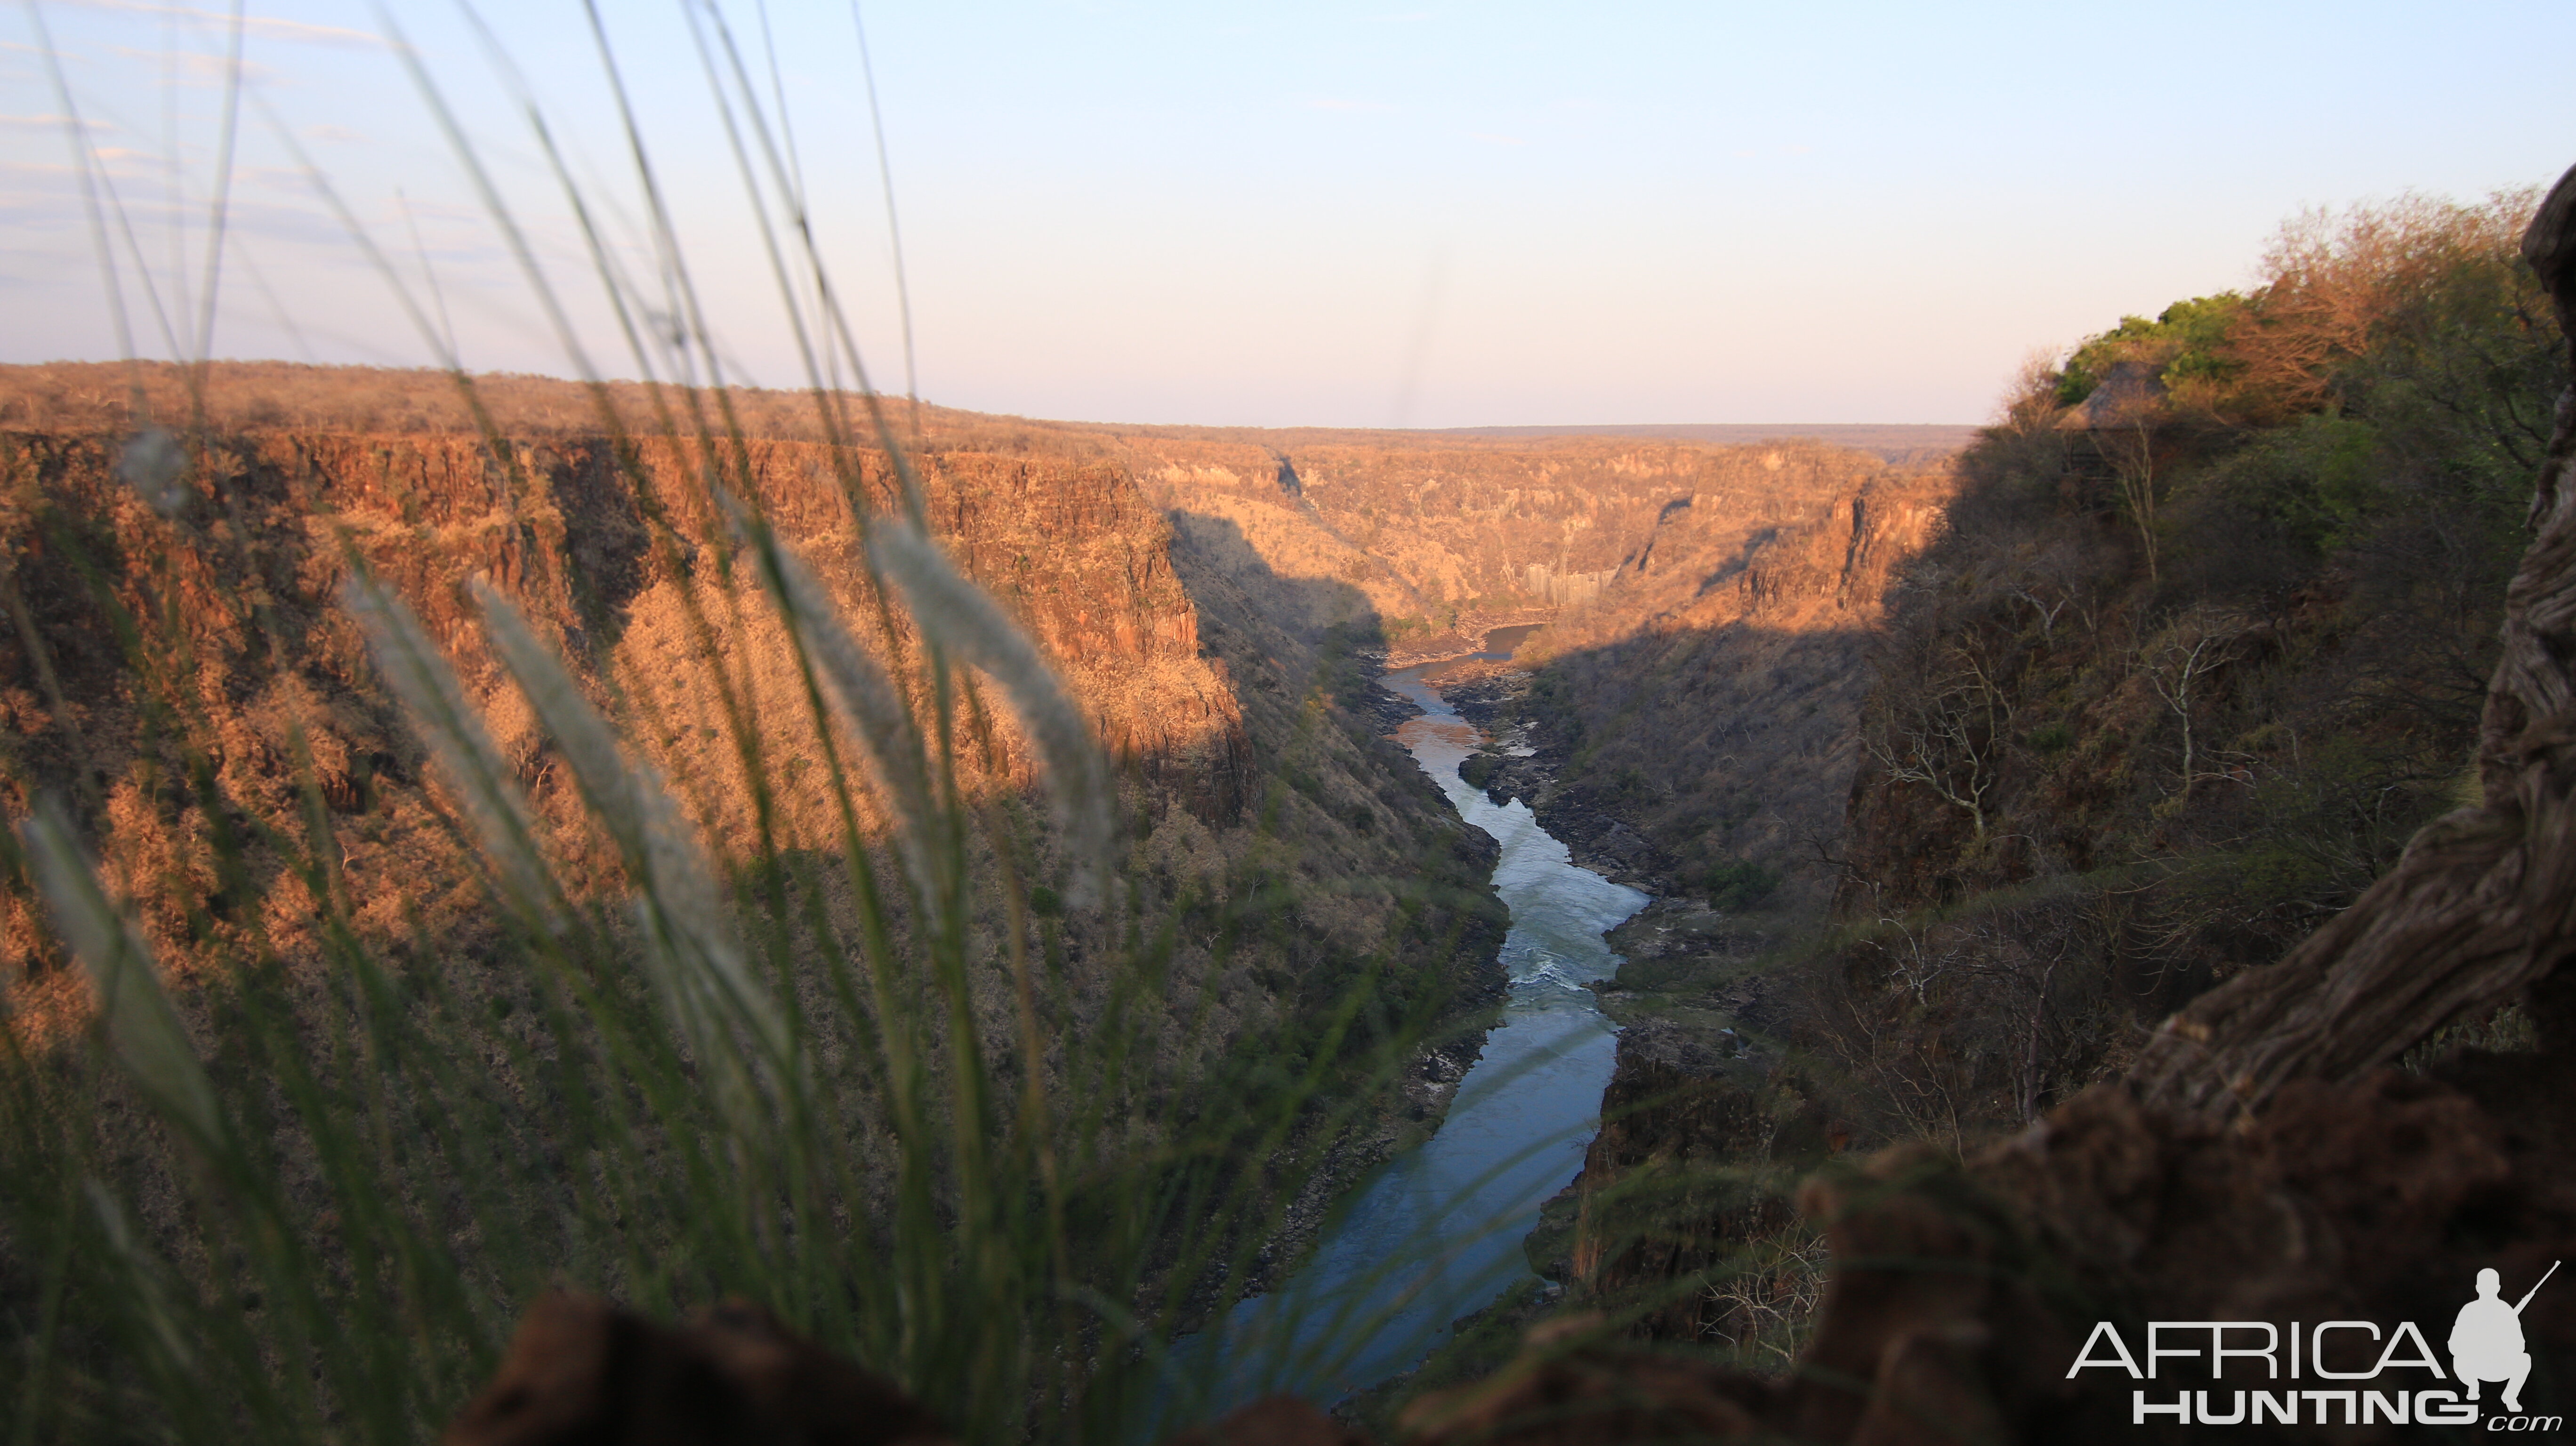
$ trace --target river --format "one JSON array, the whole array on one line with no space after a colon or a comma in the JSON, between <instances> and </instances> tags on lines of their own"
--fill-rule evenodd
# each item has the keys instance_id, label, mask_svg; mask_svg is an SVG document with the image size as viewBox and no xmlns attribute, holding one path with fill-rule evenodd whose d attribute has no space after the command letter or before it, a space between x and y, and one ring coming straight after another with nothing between
<instances>
[{"instance_id":1,"label":"river","mask_svg":"<svg viewBox=\"0 0 2576 1446\"><path fill-rule=\"evenodd\" d=\"M1602 936L1646 903L1649 896L1572 865L1566 846L1546 833L1523 802L1495 806L1457 774L1480 735L1427 684L1456 659L1388 673L1382 684L1426 710L1396 734L1465 819L1493 836L1502 848L1493 881L1512 918L1500 958L1511 979L1508 1001L1435 1135L1364 1177L1328 1222L1311 1258L1280 1290L1239 1303L1222 1327L1212 1388L1218 1412L1275 1390L1332 1403L1413 1368L1447 1337L1451 1323L1532 1276L1521 1249L1543 1203L1577 1175L1614 1062L1615 1033L1584 984L1612 975L1619 963ZM1529 629L1497 629L1478 658L1499 658Z\"/></svg>"}]
</instances>

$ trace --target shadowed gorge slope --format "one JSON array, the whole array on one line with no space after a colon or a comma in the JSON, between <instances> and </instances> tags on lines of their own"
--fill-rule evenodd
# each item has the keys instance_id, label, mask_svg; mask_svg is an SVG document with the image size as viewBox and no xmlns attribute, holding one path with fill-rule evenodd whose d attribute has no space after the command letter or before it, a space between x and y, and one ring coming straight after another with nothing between
<instances>
[{"instance_id":1,"label":"shadowed gorge slope","mask_svg":"<svg viewBox=\"0 0 2576 1446\"><path fill-rule=\"evenodd\" d=\"M1911 1372L1962 1385L1881 1322L1851 1325L1879 1354L1875 1386L1836 1404L1828 1380L1858 1371L1835 1332L1911 1289L1902 1272L1853 1265L1825 1292L1821 1256L1921 1248L2029 1283L2062 1266L2103 1295L2082 1305L1989 1294L1981 1339L2051 1346L2042 1319L2393 1317L2473 1273L2462 1231L2513 1252L2526 1281L2554 1254L2565 1162L2551 1105L2524 1121L2503 1077L2556 1078L2556 986L2517 989L2563 949L2552 904L2496 923L2505 900L2555 894L2555 853L2520 841L2558 784L2538 780L2557 685L2527 639L2548 632L2563 559L2552 536L2566 434L2564 328L2548 301L2550 209L2515 256L2531 196L2465 206L2418 199L2286 227L2259 292L2189 300L2091 339L2056 369L2034 369L1960 463L1943 525L1914 532L1919 554L1879 573L1885 612L1841 676L1843 805L1805 882L1739 858L1668 860L1645 820L1688 817L1653 763L1693 739L1688 719L1639 702L1708 677L1704 662L1649 684L1639 639L1564 655L1581 615L1564 618L1523 655L1553 654L1521 695L1499 684L1498 718L1533 723L1481 764L1488 784L1544 799L1604 865L1695 878L1717 910L1668 902L1623 930L1631 1027L1612 1090L1629 1116L1606 1127L1541 1254L1619 1332L1716 1345L1732 1365L1785 1364L1803 1312L1826 1309L1811 1365L1733 1425L1876 1440L1905 1411L1999 1438L2047 1439L2120 1421L2116 1392L2022 1380L1994 1353L1973 1368L2014 1425L1970 1399L1920 1395ZM1791 1177L1842 1145L1916 1141L1957 1156L2034 1125L1962 1181L1920 1147L1810 1188L1804 1224L1785 1210ZM1841 915L1833 933L1757 963L1744 936L1801 893ZM2405 1230L2364 1201L2420 1187ZM1774 750L1752 776L1774 791L1798 769ZM2150 1196L2213 1181L2202 1205L2157 1207ZM1720 812L1720 835L1766 840Z\"/></svg>"},{"instance_id":2,"label":"shadowed gorge slope","mask_svg":"<svg viewBox=\"0 0 2576 1446\"><path fill-rule=\"evenodd\" d=\"M1623 1043L1621 1077L1636 1113L1594 1152L1559 1256L1583 1266L1567 1282L1635 1334L1776 1349L1774 1299L1815 1298L1814 1229L1785 1219L1786 1161L1815 1159L1814 1142L1926 1141L1956 1154L2038 1122L2147 1048L2205 1109L2256 1097L2283 1055L2239 1045L2246 1072L2222 1084L2196 1062L2215 1022L2291 1008L2276 982L2256 1005L2235 1006L2293 943L2447 834L2416 831L2472 796L2469 754L2493 669L2531 472L2555 453L2545 404L2566 385L2562 332L2512 249L2529 197L2464 208L2426 202L2297 223L2261 293L2181 302L2154 321L2134 317L2019 385L2002 420L1961 456L1945 525L1914 534L1922 552L1888 573L1882 624L1841 676L1843 806L1807 879L1766 870L1761 854L1672 869L1635 819L1681 810L1650 786L1652 751L1633 749L1628 777L1592 778L1604 860L1696 876L1719 917L1667 904L1624 932L1635 1009L1669 1016ZM1554 791L1566 830L1580 831L1584 747L1691 736L1680 718L1602 738L1636 673L1593 668L1574 654L1560 699L1542 668L1517 712L1539 719L1530 759L1494 758L1493 785ZM2380 1009L2381 1060L2439 1072L2444 1052L2531 1049L2536 1006L2488 995L2474 1008ZM1756 966L1741 936L1799 893L1840 913L1835 932ZM2416 1101L2405 1090L2359 1085L2347 1096L2297 1106L2399 1132ZM2122 1132L2161 1127L2097 1101L2065 1168L2100 1168ZM2328 1192L2337 1165L2303 1159L2294 1133L2261 1147L2291 1196ZM2559 1164L2535 1155L2525 1182L2546 1195ZM1757 775L1769 789L1797 773L1774 752ZM2149 1034L2158 1018L2185 1004L2184 1033ZM2048 1227L2085 1232L2091 1199ZM2158 1288L2189 1292L2178 1255Z\"/></svg>"},{"instance_id":3,"label":"shadowed gorge slope","mask_svg":"<svg viewBox=\"0 0 2576 1446\"><path fill-rule=\"evenodd\" d=\"M2276 961L2396 868L2419 829L2476 796L2475 747L2530 510L2530 479L2550 453L2550 399L2566 386L2565 341L2538 281L2514 250L2534 200L2526 192L2461 207L2418 199L2286 227L2261 290L2179 302L2153 321L2133 317L2017 387L2001 423L1966 454L1953 528L1924 556L1895 605L1864 720L1864 764L1853 790L1844 903L1859 922L1887 921L1814 975L1814 1040L1839 1057L1862 1058L1882 1102L1911 1097L1967 1132L2017 1128L2129 1060L2157 1019L2223 981ZM2525 1014L2462 1023L2496 1043L2529 1038Z\"/></svg>"}]
</instances>

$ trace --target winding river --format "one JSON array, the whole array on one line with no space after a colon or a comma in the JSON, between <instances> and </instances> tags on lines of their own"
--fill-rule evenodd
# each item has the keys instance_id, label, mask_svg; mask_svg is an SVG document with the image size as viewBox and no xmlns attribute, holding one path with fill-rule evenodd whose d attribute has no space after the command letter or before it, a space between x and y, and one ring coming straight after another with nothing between
<instances>
[{"instance_id":1,"label":"winding river","mask_svg":"<svg viewBox=\"0 0 2576 1446\"><path fill-rule=\"evenodd\" d=\"M1497 807L1459 778L1458 765L1478 743L1478 733L1427 684L1457 659L1389 673L1382 683L1426 710L1396 734L1466 820L1490 833L1502 846L1493 881L1512 918L1500 958L1512 979L1508 1002L1435 1135L1364 1177L1326 1228L1311 1259L1281 1289L1240 1303L1222 1326L1214 1391L1219 1411L1276 1390L1332 1403L1411 1369L1446 1338L1452 1322L1532 1276L1521 1249L1542 1204L1578 1174L1614 1060L1614 1031L1583 984L1609 976L1619 963L1602 936L1647 902L1648 896L1572 865L1567 847L1546 833L1522 801ZM1503 658L1524 628L1489 633L1483 658Z\"/></svg>"}]
</instances>

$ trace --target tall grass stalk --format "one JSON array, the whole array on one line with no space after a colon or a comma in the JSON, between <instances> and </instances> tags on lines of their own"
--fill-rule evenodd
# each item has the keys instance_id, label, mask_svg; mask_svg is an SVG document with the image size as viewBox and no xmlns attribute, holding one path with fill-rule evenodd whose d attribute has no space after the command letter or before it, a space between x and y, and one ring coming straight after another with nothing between
<instances>
[{"instance_id":1,"label":"tall grass stalk","mask_svg":"<svg viewBox=\"0 0 2576 1446\"><path fill-rule=\"evenodd\" d=\"M48 903L57 947L80 962L95 998L90 1033L43 1033L19 1010L0 1023L0 1385L13 1439L423 1442L490 1372L522 1307L549 1285L592 1289L661 1315L742 1294L915 1391L970 1441L1124 1439L1156 1398L1188 1410L1203 1385L1163 1375L1166 1342L1244 1288L1291 1199L1442 1016L1429 997L1388 1015L1378 960L1335 1003L1228 1047L1198 1037L1227 951L1196 987L1173 972L1182 899L1157 916L1119 885L1119 787L1073 700L1008 614L954 568L927 531L920 479L865 383L801 190L719 12L689 5L708 86L775 272L854 535L858 600L841 602L770 528L728 374L597 10L591 20L643 203L652 280L637 282L597 220L618 210L564 164L544 109L515 77L530 132L576 220L648 405L621 414L514 216L427 69L386 25L598 408L595 423L638 503L729 745L729 776L660 776L639 745L670 724L652 687L597 649L571 656L498 587L478 583L467 611L577 786L579 815L541 808L421 618L344 534L341 604L430 757L448 842L483 894L465 938L414 900L399 928L356 897L305 720L291 730L295 810L205 809L212 889L129 876L135 894L178 895L195 946L172 990L81 838L116 844L92 795L0 834L0 876ZM142 414L120 469L159 521L157 560L119 575L73 528L57 528L116 629L148 747L197 798L223 799L217 706L195 686L189 608L229 607L290 657L250 567L211 421ZM452 337L309 158L311 186L394 294L475 415L504 509L527 509L539 486L478 396ZM822 760L835 837L805 838L785 821L773 721L793 716ZM216 186L191 347L162 319L181 360L204 360L226 241L228 187ZM1024 806L981 698L992 687L1033 746L1051 808ZM764 697L740 641L764 609L794 650L793 695ZM73 126L112 295L115 186ZM303 148L244 74L237 7L226 84L295 156ZM699 563L680 522L727 508L735 531ZM1057 884L1077 902L1070 917L1030 903ZM713 828L726 798L744 800L740 830Z\"/></svg>"}]
</instances>

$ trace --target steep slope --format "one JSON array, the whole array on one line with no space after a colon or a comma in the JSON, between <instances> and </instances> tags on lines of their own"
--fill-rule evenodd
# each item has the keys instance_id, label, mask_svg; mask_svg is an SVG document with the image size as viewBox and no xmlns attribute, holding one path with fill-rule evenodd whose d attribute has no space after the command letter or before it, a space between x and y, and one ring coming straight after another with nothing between
<instances>
[{"instance_id":1,"label":"steep slope","mask_svg":"<svg viewBox=\"0 0 2576 1446\"><path fill-rule=\"evenodd\" d=\"M2132 512L2102 552L2137 550L2090 595L2014 600L2055 625L2005 632L1957 564L2034 563L2029 534L1961 538L1920 603L1957 645L1980 623L2058 675L2044 691L2011 682L2012 716L2047 726L2113 698L2151 626L2101 627L2118 614L2219 605L2247 561L2379 563L2305 599L2245 670L2203 696L2173 693L2164 727L2102 739L2102 755L2142 758L2087 803L2116 828L2130 789L2157 790L2163 850L2212 850L2241 791L2196 799L2181 737L2204 702L2204 742L2250 714L2322 734L2339 726L2398 756L2443 715L2333 708L2353 680L2324 643L2359 644L2399 679L2407 657L2357 624L2405 607L2421 576L2381 526L2458 542L2447 569L2482 571L2503 550L2510 578L2480 596L2473 633L2494 647L2469 741L2474 775L2445 813L2397 800L2422 820L2374 883L2276 962L2248 961L2148 1032L2137 1058L2053 1105L2038 1120L1972 1152L1911 1143L1809 1180L1800 1204L1830 1234L1834 1273L1812 1340L1783 1378L1672 1366L1672 1356L1541 1346L1480 1392L1463 1392L1416 1416L1417 1440L1556 1441L1588 1404L1596 1435L1641 1422L1741 1440L2185 1440L2212 1424L2264 1441L2546 1432L2561 1426L2576 1306L2541 1289L2575 1248L2576 1140L2568 818L2576 804L2565 734L2576 582L2576 398L2565 337L2576 333L2576 171L2535 208L2512 195L2473 209L2412 199L2314 247L2280 250L2315 271L2349 265L2343 308L2311 307L2310 276L2278 276L2256 297L2203 298L2095 340L2146 343L2176 320L2256 321L2250 339L2211 325L2192 341L2247 367L2166 373L2172 383L2246 380L2330 414L2245 414L2170 450L2155 495L2133 474L2132 499L2210 509L2166 534ZM2071 972L2101 968L2086 939L2048 938L2021 906L2051 903L2047 887L1993 888L1986 880L2061 844L2042 834L2017 858L1978 851L1974 835L2064 810L2027 772L1997 782L1982 832L1961 757L1948 778L1864 778L1855 814L1913 786L1965 818L1969 834L1914 846L1967 896L1951 914L1917 914L1918 933L1958 926L1985 961L2036 951ZM2094 1366L2182 1320L2304 1338L2304 1375L2361 1389L2258 1396L2283 1380L2276 1361L2223 1384L2225 1350L2211 1350L2210 1388L2165 1396L2142 1370ZM1972 501L1986 520L2070 523L2085 482L2026 489L2036 427L2001 427L1969 459ZM1973 1058L1966 1027L1981 1013L2021 1016L2045 990L1952 956L1955 989L1891 980L1938 1029L1912 1040ZM2247 489L2249 452L2277 482L2339 491L2369 523L2319 555L2280 547ZM2502 1286L2519 1318L2511 1351L2489 1364L2433 1345ZM2369 441L2303 476L2281 463L2356 422ZM2445 607L2409 619L2414 648L2440 654L2460 621ZM2131 946L2176 974L2196 931L2164 929ZM2304 767L2242 736L2223 758L2251 774ZM2050 419L2068 402L2056 376L2024 393L2017 420ZM2300 329L2362 315L2343 357ZM2251 682L2319 669L2326 687L2254 690ZM2053 654L2057 631L2092 635L2090 660ZM2402 353L2428 340L2456 366L2420 368ZM2265 355L2295 357L2306 376L2262 376ZM1920 686L1901 654L1882 689ZM2451 308L2464 292L2532 304ZM1865 958L1851 960L1855 986L1882 982ZM2100 886L2058 875L2059 901ZM2354 618L2361 584L2385 590ZM2077 527L2035 527L2060 544ZM2407 334L2429 309L2442 325Z\"/></svg>"},{"instance_id":2,"label":"steep slope","mask_svg":"<svg viewBox=\"0 0 2576 1446\"><path fill-rule=\"evenodd\" d=\"M565 652L581 685L667 777L720 856L743 858L766 836L791 855L836 856L840 824L790 646L700 485L710 461L673 441L613 442L572 425L537 426L501 454L455 431L393 436L252 424L283 409L250 391L163 516L115 475L116 435L69 428L0 432L7 628L0 638L6 809L21 818L40 796L64 797L158 949L181 968L243 949L318 968L323 911L277 841L326 832L354 926L397 954L426 936L465 961L491 953L499 930L421 745L384 691L336 591L354 560L395 586L450 658L557 847L591 886L608 890L615 867L550 739L491 656L463 585L486 576ZM951 557L1020 621L1068 685L1118 769L1137 917L1062 916L1071 978L1093 977L1130 937L1168 933L1171 987L1199 1000L1164 1033L1157 1067L1179 1084L1277 1030L1305 1028L1362 980L1382 980L1353 1049L1417 1008L1455 1010L1491 992L1500 913L1485 884L1491 843L1462 827L1417 772L1329 689L1327 662L1306 639L1230 625L1210 630L1173 558L1171 532L1118 462L1077 446L977 452L940 437L919 454L928 517ZM818 442L750 438L712 463L813 566L865 647L897 661L921 646L910 617L874 596L832 455ZM970 708L960 785L1002 810L1046 901L1066 883L1029 747L995 694ZM76 1008L78 995L21 876L11 878L1 947L21 1012ZM122 373L98 367L83 391L59 367L0 374L0 390L123 400ZM396 402L435 418L451 385L436 374L368 374L377 413ZM517 379L503 391L519 415L582 416L582 389ZM1010 989L1000 978L978 986L988 1039L1014 1038ZM869 505L892 506L892 474L874 454L862 459ZM186 412L159 375L164 414ZM998 902L974 924L997 939Z\"/></svg>"},{"instance_id":3,"label":"steep slope","mask_svg":"<svg viewBox=\"0 0 2576 1446\"><path fill-rule=\"evenodd\" d=\"M2421 203L2343 218L2294 247L2263 293L2179 302L2154 322L2134 317L2023 384L1960 464L1948 525L1902 570L1845 706L1857 712L1846 831L1828 875L1844 927L1754 976L1692 961L1687 919L1639 920L1623 981L1659 989L1711 1026L1749 1021L1797 1046L1783 1066L1757 1074L1714 1052L1640 1058L1669 1089L1584 1180L1594 1299L1637 1309L1638 1329L1739 1331L1740 1321L1676 1321L1656 1295L1687 1292L1692 1271L1753 1269L1778 1242L1752 1238L1743 1264L1726 1266L1723 1241L1758 1231L1709 1203L1744 1200L1803 1114L1861 1144L1913 1139L1958 1155L2046 1120L2027 1140L2066 1136L2068 1170L2093 1169L2159 1131L2145 1155L2175 1163L2206 1143L2195 1122L2154 1118L2086 1086L2123 1071L2143 1045L2155 1067L2126 1090L2166 1089L2266 1142L2214 1169L2282 1172L2289 1199L2350 1166L2302 1159L2308 1141L2351 1128L2403 1159L2419 1137L2409 1112L2476 1114L2420 1080L2319 1079L2261 1131L2248 1123L2270 1079L2311 1054L2322 1016L2368 1014L2375 1055L2480 1092L2552 1044L2554 994L2486 991L2470 1006L2429 977L2439 946L2382 957L2406 984L2289 1007L2276 960L2306 932L2456 851L2477 860L2497 835L2457 810L2538 746L2538 733L2472 763L2481 709L2537 666L2495 672L2499 621L2556 585L2546 544L2506 583L2568 440L2540 401L2566 390L2564 334L2513 247L2528 197L2468 207ZM2317 1201L2318 1230L2368 1238L2373 1212ZM1688 1121L1752 1114L1716 1164ZM2296 957L2344 947L2382 925L2336 922ZM2477 925L2488 958L2512 958L2508 932ZM2088 1199L2050 1229L2101 1230ZM2427 938L2467 906L2428 900ZM2525 1162L2542 1189L2560 1166L2544 1150ZM2219 1047L2269 1018L2283 1037ZM2270 1206L2222 1231L2260 1237ZM1676 1121L1660 1155L1632 1138ZM2190 1292L2177 1254L2157 1288ZM1641 1206L1612 1220L1613 1191Z\"/></svg>"},{"instance_id":4,"label":"steep slope","mask_svg":"<svg viewBox=\"0 0 2576 1446\"><path fill-rule=\"evenodd\" d=\"M1963 457L1962 523L1927 554L1894 611L1865 718L1865 762L1852 792L1846 904L1859 919L1894 921L1815 971L1812 1043L1855 1066L1893 1129L1920 1128L1893 1102L1935 1100L1944 1133L2011 1130L2124 1063L2155 1022L2214 985L2278 958L2396 867L2417 830L2477 795L2473 749L2514 568L2533 521L2528 481L2552 446L2550 407L2568 377L2563 332L2516 245L2535 198L2509 193L2467 207L2422 200L2295 224L2259 292L2179 301L2153 321L2130 317L2019 387L1999 424ZM2510 1009L2477 1027L2527 1040L2528 1017Z\"/></svg>"}]
</instances>

